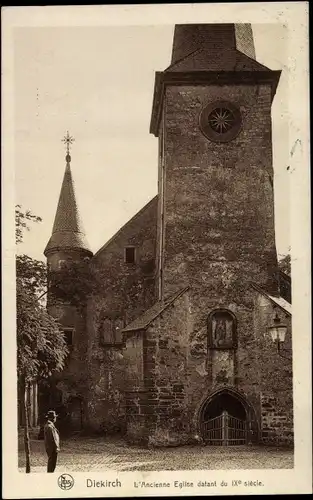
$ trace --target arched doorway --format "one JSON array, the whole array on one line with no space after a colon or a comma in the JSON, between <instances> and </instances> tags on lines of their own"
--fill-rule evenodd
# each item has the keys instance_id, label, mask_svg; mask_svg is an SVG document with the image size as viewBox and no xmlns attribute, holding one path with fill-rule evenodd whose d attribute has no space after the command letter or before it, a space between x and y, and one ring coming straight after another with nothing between
<instances>
[{"instance_id":1,"label":"arched doorway","mask_svg":"<svg viewBox=\"0 0 313 500\"><path fill-rule=\"evenodd\" d=\"M252 430L255 426L255 421L252 409L242 396L235 391L224 389L210 396L203 404L200 413L200 428L202 439L207 445L224 446L235 446L249 444L255 436L255 432Z\"/></svg>"}]
</instances>

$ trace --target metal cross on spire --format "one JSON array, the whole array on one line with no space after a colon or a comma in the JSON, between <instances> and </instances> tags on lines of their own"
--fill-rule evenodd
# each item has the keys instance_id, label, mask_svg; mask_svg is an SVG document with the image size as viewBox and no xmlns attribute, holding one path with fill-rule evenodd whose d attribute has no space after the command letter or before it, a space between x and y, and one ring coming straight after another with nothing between
<instances>
[{"instance_id":1,"label":"metal cross on spire","mask_svg":"<svg viewBox=\"0 0 313 500\"><path fill-rule=\"evenodd\" d=\"M75 141L74 137L70 136L69 132L68 130L66 136L63 137L62 141L66 146L66 153L67 151L66 157L66 161L69 162L71 161L70 151L70 147Z\"/></svg>"}]
</instances>

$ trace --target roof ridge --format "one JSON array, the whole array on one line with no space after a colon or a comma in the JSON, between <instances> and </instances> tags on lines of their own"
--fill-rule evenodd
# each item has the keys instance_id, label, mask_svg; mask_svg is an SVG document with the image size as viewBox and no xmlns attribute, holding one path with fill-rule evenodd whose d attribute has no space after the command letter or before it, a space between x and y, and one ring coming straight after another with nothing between
<instances>
[{"instance_id":1,"label":"roof ridge","mask_svg":"<svg viewBox=\"0 0 313 500\"><path fill-rule=\"evenodd\" d=\"M264 290L263 289L263 288L256 284L250 281L250 285L257 290L257 291L265 296L273 303L285 312L291 316L292 315L291 310L291 304L290 304L280 295L277 297L275 297ZM277 301L280 299L284 300L289 307L290 311Z\"/></svg>"},{"instance_id":2,"label":"roof ridge","mask_svg":"<svg viewBox=\"0 0 313 500\"><path fill-rule=\"evenodd\" d=\"M284 271L283 272L280 268L279 271L279 273L285 278L289 281L291 282L291 276Z\"/></svg>"},{"instance_id":3,"label":"roof ridge","mask_svg":"<svg viewBox=\"0 0 313 500\"><path fill-rule=\"evenodd\" d=\"M121 331L127 333L125 332L140 330L144 329L162 313L166 310L169 305L170 305L186 291L190 288L189 285L176 292L167 299L165 303L162 305L162 301L157 301L149 308L136 318L127 326ZM143 325L139 326L131 326L134 324L136 325L136 322L150 311L153 311L157 304L161 305L161 306L152 316L145 321Z\"/></svg>"},{"instance_id":4,"label":"roof ridge","mask_svg":"<svg viewBox=\"0 0 313 500\"><path fill-rule=\"evenodd\" d=\"M229 55L231 53L234 58L234 70L217 70L220 71L234 71L239 72L245 70L237 69L238 65L245 60L255 69L249 69L245 71L273 71L273 70L262 64L255 59L247 55L243 52L236 48L234 48L230 51L228 51ZM164 70L164 73L170 73L171 71L175 71L175 68L185 61L186 63L198 54L202 53L207 54L209 62L209 56L213 54L215 50L222 54L224 53L221 50L207 47L203 46L205 47L200 47L186 55L181 58L173 63ZM195 72L204 70L194 68L190 70ZM176 71L180 73L180 70ZM209 69L205 71L210 71ZM181 71L186 71L185 69Z\"/></svg>"},{"instance_id":5,"label":"roof ridge","mask_svg":"<svg viewBox=\"0 0 313 500\"><path fill-rule=\"evenodd\" d=\"M258 66L261 67L263 68L261 69L268 71L272 71L271 69L257 61L257 59L252 58L243 52L235 48L235 52L239 54L245 58L249 59L253 64Z\"/></svg>"},{"instance_id":6,"label":"roof ridge","mask_svg":"<svg viewBox=\"0 0 313 500\"><path fill-rule=\"evenodd\" d=\"M182 57L176 61L170 64L164 71L165 72L171 69L186 59L198 52L202 51L203 49L203 47L200 47L198 48L186 55Z\"/></svg>"}]
</instances>

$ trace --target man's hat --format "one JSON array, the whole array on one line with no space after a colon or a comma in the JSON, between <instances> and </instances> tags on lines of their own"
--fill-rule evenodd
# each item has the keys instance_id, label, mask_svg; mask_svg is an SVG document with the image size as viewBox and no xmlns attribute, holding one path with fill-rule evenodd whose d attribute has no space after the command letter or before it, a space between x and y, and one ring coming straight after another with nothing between
<instances>
[{"instance_id":1,"label":"man's hat","mask_svg":"<svg viewBox=\"0 0 313 500\"><path fill-rule=\"evenodd\" d=\"M49 410L46 415L46 418L56 418L58 416L54 410Z\"/></svg>"}]
</instances>

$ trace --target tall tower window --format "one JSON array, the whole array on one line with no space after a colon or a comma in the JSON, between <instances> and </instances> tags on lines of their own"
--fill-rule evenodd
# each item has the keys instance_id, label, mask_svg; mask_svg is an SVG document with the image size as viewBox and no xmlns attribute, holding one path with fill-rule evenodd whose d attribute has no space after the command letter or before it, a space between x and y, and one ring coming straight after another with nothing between
<instances>
[{"instance_id":1,"label":"tall tower window","mask_svg":"<svg viewBox=\"0 0 313 500\"><path fill-rule=\"evenodd\" d=\"M130 264L135 264L136 260L136 251L135 247L131 246L125 248L125 263Z\"/></svg>"}]
</instances>

